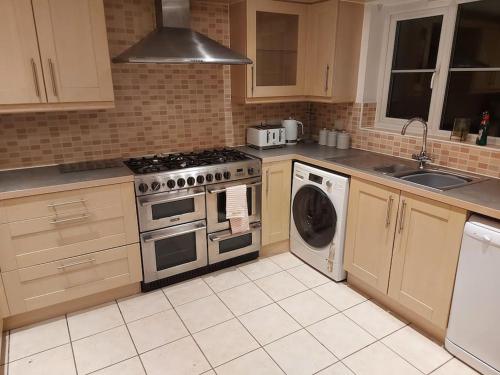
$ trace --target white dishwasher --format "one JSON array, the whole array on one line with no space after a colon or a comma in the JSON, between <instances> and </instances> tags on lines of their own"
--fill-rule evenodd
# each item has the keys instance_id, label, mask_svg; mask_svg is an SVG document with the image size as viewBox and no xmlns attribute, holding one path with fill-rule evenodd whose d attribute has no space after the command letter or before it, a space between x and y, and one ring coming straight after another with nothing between
<instances>
[{"instance_id":1,"label":"white dishwasher","mask_svg":"<svg viewBox=\"0 0 500 375\"><path fill-rule=\"evenodd\" d=\"M475 215L470 218L465 226L454 291L449 323L445 345L448 351L485 375L500 375L500 222Z\"/></svg>"}]
</instances>

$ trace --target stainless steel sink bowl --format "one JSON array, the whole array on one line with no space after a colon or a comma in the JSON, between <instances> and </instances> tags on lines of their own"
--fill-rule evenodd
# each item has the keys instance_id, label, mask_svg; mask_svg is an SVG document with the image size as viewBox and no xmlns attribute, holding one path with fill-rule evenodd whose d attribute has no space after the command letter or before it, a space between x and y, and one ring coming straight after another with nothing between
<instances>
[{"instance_id":1,"label":"stainless steel sink bowl","mask_svg":"<svg viewBox=\"0 0 500 375\"><path fill-rule=\"evenodd\" d=\"M402 174L394 176L403 180L441 190L446 190L466 185L474 181L473 178L453 174L439 171L431 171L423 170L421 171L416 171Z\"/></svg>"}]
</instances>

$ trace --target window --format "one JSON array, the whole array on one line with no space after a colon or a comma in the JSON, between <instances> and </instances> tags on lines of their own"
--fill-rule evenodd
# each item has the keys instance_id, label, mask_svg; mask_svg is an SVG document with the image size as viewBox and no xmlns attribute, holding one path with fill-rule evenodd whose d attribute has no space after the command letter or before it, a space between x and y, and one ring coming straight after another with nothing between
<instances>
[{"instance_id":1,"label":"window","mask_svg":"<svg viewBox=\"0 0 500 375\"><path fill-rule=\"evenodd\" d=\"M401 11L401 7L395 12L387 11L387 36L382 64L377 111L377 127L399 130L406 120L413 117L421 117L429 122L430 132L440 136L449 135L456 118L467 118L471 120L471 133L477 134L482 112L489 111L491 115L491 125L489 136L500 137L500 50L497 46L500 39L500 0L458 0L459 4L446 7L430 7L428 2L420 6L416 6L409 12Z\"/></svg>"}]
</instances>

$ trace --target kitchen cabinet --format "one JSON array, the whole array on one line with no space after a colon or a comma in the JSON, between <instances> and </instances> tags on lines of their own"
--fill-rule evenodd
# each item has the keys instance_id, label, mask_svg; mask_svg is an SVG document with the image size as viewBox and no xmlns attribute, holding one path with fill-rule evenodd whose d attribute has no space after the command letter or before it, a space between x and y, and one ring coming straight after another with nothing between
<instances>
[{"instance_id":1,"label":"kitchen cabinet","mask_svg":"<svg viewBox=\"0 0 500 375\"><path fill-rule=\"evenodd\" d=\"M235 102L255 103L309 100L323 102L332 102L353 101L355 97L364 5L340 0L331 0L310 4L271 0L234 1L230 6L231 47L249 57L254 63L246 66L232 66L232 97Z\"/></svg>"},{"instance_id":2,"label":"kitchen cabinet","mask_svg":"<svg viewBox=\"0 0 500 375\"><path fill-rule=\"evenodd\" d=\"M103 3L101 0L0 0L0 33L7 36L0 41L0 54L10 57L0 62L0 80L2 84L0 91L0 113L24 112L75 109L105 108L113 106L114 98Z\"/></svg>"},{"instance_id":3,"label":"kitchen cabinet","mask_svg":"<svg viewBox=\"0 0 500 375\"><path fill-rule=\"evenodd\" d=\"M466 211L439 202L416 196L377 184L367 182L353 178L351 182L345 252L345 267L349 274L385 295L390 299L442 331L447 325L463 229L466 219Z\"/></svg>"},{"instance_id":4,"label":"kitchen cabinet","mask_svg":"<svg viewBox=\"0 0 500 375\"><path fill-rule=\"evenodd\" d=\"M277 162L264 164L262 169L263 173L262 200L262 245L264 246L288 240L289 238L290 212L291 186L291 170L292 168L291 161Z\"/></svg>"}]
</instances>

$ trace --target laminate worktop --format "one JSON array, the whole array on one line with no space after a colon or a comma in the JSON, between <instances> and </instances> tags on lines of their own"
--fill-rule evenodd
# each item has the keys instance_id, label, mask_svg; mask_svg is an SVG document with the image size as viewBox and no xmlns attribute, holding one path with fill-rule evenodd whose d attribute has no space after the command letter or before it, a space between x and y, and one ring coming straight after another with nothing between
<instances>
[{"instance_id":1,"label":"laminate worktop","mask_svg":"<svg viewBox=\"0 0 500 375\"><path fill-rule=\"evenodd\" d=\"M414 161L372 152L354 149L342 150L316 144L297 144L299 145L276 149L264 150L259 150L248 147L238 147L239 150L261 159L265 163L287 160L296 160L348 175L391 187L410 193L438 201L500 220L500 179L486 177L483 181L448 190L442 191L409 182L375 171L374 167L384 165L413 163L416 169L418 164ZM448 169L437 166L441 169Z\"/></svg>"}]
</instances>

